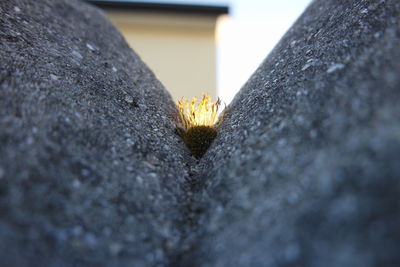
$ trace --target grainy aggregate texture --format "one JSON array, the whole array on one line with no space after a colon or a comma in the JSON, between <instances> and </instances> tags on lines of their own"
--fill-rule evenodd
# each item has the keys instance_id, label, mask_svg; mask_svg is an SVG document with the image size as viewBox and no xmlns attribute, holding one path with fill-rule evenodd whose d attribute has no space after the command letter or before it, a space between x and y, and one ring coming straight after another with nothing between
<instances>
[{"instance_id":1,"label":"grainy aggregate texture","mask_svg":"<svg viewBox=\"0 0 400 267\"><path fill-rule=\"evenodd\" d=\"M131 50L117 31L100 11L82 2L67 0L13 1L1 0L0 8L0 266L152 266L168 264L171 251L178 246L185 220L183 203L185 197L183 181L187 174L184 157L188 157L187 151L179 137L174 134L175 128L171 117L175 115L174 103L169 95L137 55Z\"/></svg>"},{"instance_id":2,"label":"grainy aggregate texture","mask_svg":"<svg viewBox=\"0 0 400 267\"><path fill-rule=\"evenodd\" d=\"M199 224L204 226L193 239L197 241L186 261L186 266L224 266L280 266L337 267L400 266L400 55L400 2L396 0L378 1L353 1L319 0L313 2L236 96L224 121L219 129L219 135L198 166L199 175L198 199L206 215L198 217Z\"/></svg>"},{"instance_id":3,"label":"grainy aggregate texture","mask_svg":"<svg viewBox=\"0 0 400 267\"><path fill-rule=\"evenodd\" d=\"M315 0L245 85L231 104L214 142L201 160L196 162L175 132L174 121L176 109L168 93L100 11L76 0L2 0L0 7L0 266L269 266L345 267L400 266L400 104L400 2L396 0L376 1Z\"/></svg>"}]
</instances>

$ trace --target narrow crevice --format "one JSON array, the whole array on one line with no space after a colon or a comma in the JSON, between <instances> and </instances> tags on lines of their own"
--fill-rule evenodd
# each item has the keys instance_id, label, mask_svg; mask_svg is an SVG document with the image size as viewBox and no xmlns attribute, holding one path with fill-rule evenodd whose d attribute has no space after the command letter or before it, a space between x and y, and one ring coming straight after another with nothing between
<instances>
[{"instance_id":1,"label":"narrow crevice","mask_svg":"<svg viewBox=\"0 0 400 267\"><path fill-rule=\"evenodd\" d=\"M182 237L179 247L176 248L168 253L168 266L173 267L187 266L188 256L195 252L198 244L198 234L201 230L202 224L202 218L206 212L206 207L201 199L202 199L202 193L205 188L205 182L201 175L203 173L201 161L217 136L218 127L213 128L204 126L205 127L196 127L191 134L196 135L188 137L182 130L177 127L176 134L181 138L187 149L189 155L184 158L188 174L186 178L183 186L185 194L185 200L182 206L182 212L185 219L184 223L180 225ZM220 122L216 125L219 126ZM191 138L195 139L194 142Z\"/></svg>"}]
</instances>

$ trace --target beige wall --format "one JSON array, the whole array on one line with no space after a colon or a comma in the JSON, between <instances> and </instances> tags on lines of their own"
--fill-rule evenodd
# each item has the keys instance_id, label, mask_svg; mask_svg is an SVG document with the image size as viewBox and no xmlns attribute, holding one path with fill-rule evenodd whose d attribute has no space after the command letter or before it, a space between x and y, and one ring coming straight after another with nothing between
<instances>
[{"instance_id":1,"label":"beige wall","mask_svg":"<svg viewBox=\"0 0 400 267\"><path fill-rule=\"evenodd\" d=\"M108 14L113 23L117 26L132 48L139 54L142 59L154 72L167 89L175 99L180 99L181 97L190 98L194 96L201 96L205 91L215 97L216 93L216 61L215 54L216 50L215 37L215 32L216 16L208 16L162 13L151 13L124 11L109 11Z\"/></svg>"}]
</instances>

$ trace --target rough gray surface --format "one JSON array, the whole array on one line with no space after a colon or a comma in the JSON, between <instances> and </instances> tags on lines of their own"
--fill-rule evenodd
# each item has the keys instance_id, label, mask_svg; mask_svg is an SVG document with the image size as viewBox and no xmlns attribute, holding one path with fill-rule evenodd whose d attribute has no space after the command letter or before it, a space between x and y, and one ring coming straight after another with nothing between
<instances>
[{"instance_id":1,"label":"rough gray surface","mask_svg":"<svg viewBox=\"0 0 400 267\"><path fill-rule=\"evenodd\" d=\"M205 214L197 219L203 227L192 237L196 242L183 265L190 266L350 266L400 266L400 104L400 2L396 0L378 1L355 1L317 0L311 5L249 80L235 98L224 121L219 129L219 135L198 166L198 201Z\"/></svg>"},{"instance_id":2,"label":"rough gray surface","mask_svg":"<svg viewBox=\"0 0 400 267\"><path fill-rule=\"evenodd\" d=\"M63 0L17 1L1 0L0 5L0 261L0 266L154 266L159 263L168 264L172 251L178 246L185 223L183 203L185 196L183 189L184 179L187 175L184 158L188 156L183 144L176 134L172 119L175 109L172 99L136 54L131 50L117 31L99 10L77 1Z\"/></svg>"},{"instance_id":3,"label":"rough gray surface","mask_svg":"<svg viewBox=\"0 0 400 267\"><path fill-rule=\"evenodd\" d=\"M397 102L400 96L400 4L397 0L377 1L316 0L308 9L246 84L231 105L214 143L199 164L195 164L174 129L175 107L170 97L148 69L98 10L76 1L60 0L2 0L0 6L0 266L319 266L400 266L398 251L400 244L400 107Z\"/></svg>"}]
</instances>

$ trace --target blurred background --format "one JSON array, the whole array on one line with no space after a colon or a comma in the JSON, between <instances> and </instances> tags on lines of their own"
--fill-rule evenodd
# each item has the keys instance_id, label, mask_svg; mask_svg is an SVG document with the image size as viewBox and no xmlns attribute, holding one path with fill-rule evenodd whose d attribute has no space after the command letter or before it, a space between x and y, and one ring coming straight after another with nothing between
<instances>
[{"instance_id":1,"label":"blurred background","mask_svg":"<svg viewBox=\"0 0 400 267\"><path fill-rule=\"evenodd\" d=\"M177 0L169 1L165 0L143 1L121 0L87 0L104 10L126 39L131 47L138 53L144 62L149 66L175 99L190 98L207 93L211 94L213 98L220 97L227 105L241 87L261 63L284 34L301 14L312 0Z\"/></svg>"}]
</instances>

